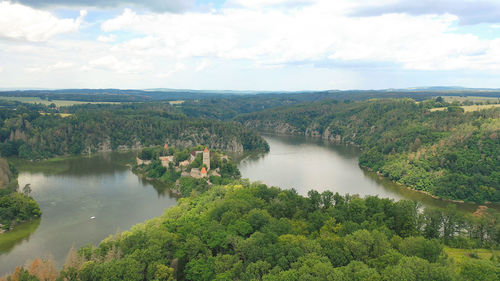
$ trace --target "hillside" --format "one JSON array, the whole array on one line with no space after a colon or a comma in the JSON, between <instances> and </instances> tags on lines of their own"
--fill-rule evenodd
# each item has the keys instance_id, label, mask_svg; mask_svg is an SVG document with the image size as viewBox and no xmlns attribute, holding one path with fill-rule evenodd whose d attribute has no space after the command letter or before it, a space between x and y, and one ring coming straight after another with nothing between
<instances>
[{"instance_id":1,"label":"hillside","mask_svg":"<svg viewBox=\"0 0 500 281\"><path fill-rule=\"evenodd\" d=\"M500 202L500 129L500 108L470 112L465 112L461 108L452 106L442 111L431 112L429 108L448 105L445 103L441 104L433 100L417 103L410 99L388 99L351 102L328 101L285 107L240 116L235 119L247 127L274 133L311 136L338 142L359 145L363 151L360 158L361 165L380 172L387 177L412 188L450 199L480 202L488 201Z\"/></svg>"},{"instance_id":2,"label":"hillside","mask_svg":"<svg viewBox=\"0 0 500 281\"><path fill-rule=\"evenodd\" d=\"M64 115L57 108L53 108L42 105L34 105L22 104L10 108L4 107L0 109L1 126L0 131L0 152L2 156L18 156L22 158L34 159L47 158L56 156L135 148L153 145L161 145L165 143L182 147L202 144L217 149L228 151L260 150L265 152L269 148L259 134L236 123L188 118L183 115L175 113L169 104L102 105L83 105L71 107Z\"/></svg>"}]
</instances>

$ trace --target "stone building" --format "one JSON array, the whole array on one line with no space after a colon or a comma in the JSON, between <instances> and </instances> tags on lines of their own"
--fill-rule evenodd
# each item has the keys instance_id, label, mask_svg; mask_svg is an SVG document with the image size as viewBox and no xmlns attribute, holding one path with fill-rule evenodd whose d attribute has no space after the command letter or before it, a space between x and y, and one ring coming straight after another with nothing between
<instances>
[{"instance_id":1,"label":"stone building","mask_svg":"<svg viewBox=\"0 0 500 281\"><path fill-rule=\"evenodd\" d=\"M164 167L168 168L169 167L169 163L174 161L174 156L162 156L160 157L159 158L160 162L161 160L161 165Z\"/></svg>"},{"instance_id":2,"label":"stone building","mask_svg":"<svg viewBox=\"0 0 500 281\"><path fill-rule=\"evenodd\" d=\"M151 160L143 160L137 157L136 156L137 165L147 165L151 164Z\"/></svg>"},{"instance_id":3,"label":"stone building","mask_svg":"<svg viewBox=\"0 0 500 281\"><path fill-rule=\"evenodd\" d=\"M205 149L203 151L203 162L202 162L205 166L206 164L207 170L210 170L210 152L208 148L206 146Z\"/></svg>"}]
</instances>

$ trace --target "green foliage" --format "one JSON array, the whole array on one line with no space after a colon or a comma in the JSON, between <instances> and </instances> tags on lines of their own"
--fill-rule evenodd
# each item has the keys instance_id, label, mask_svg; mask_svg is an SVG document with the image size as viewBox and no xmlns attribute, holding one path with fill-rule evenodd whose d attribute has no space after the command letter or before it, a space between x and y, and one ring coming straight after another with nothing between
<instances>
[{"instance_id":1,"label":"green foliage","mask_svg":"<svg viewBox=\"0 0 500 281\"><path fill-rule=\"evenodd\" d=\"M418 104L409 99L393 99L343 103L328 101L302 104L237 116L236 120L248 127L266 131L277 131L290 134L320 136L326 139L360 146L362 150L359 160L360 165L381 173L390 179L412 188L447 198L481 203L485 201L500 202L500 109L491 109L464 113L463 109L457 106L451 106L441 98L430 100ZM430 112L428 108L448 106L447 110Z\"/></svg>"},{"instance_id":2,"label":"green foliage","mask_svg":"<svg viewBox=\"0 0 500 281\"><path fill-rule=\"evenodd\" d=\"M0 159L0 163L2 170L1 172L9 181L4 189L0 187L0 224L1 224L0 228L8 230L16 224L41 217L41 211L37 202L30 196L31 188L27 184L23 189L23 193L17 192L18 186L16 178L17 176L17 171L13 167L8 165L4 159ZM4 174L8 172L8 176Z\"/></svg>"},{"instance_id":3,"label":"green foliage","mask_svg":"<svg viewBox=\"0 0 500 281\"><path fill-rule=\"evenodd\" d=\"M250 151L255 150L268 151L268 145L256 132L245 128L239 124L210 120L192 119L178 113L167 103L154 104L142 103L135 104L111 105L83 105L65 108L65 112L72 115L66 117L56 114L47 114L51 109L42 105L30 105L26 104L18 105L14 108L0 108L0 152L2 156L17 156L29 159L37 159L53 157L58 155L79 154L104 150L135 147L139 145L147 147L167 143L180 146L189 146L201 144L224 150L243 150ZM148 150L144 150L144 159L150 158Z\"/></svg>"},{"instance_id":4,"label":"green foliage","mask_svg":"<svg viewBox=\"0 0 500 281\"><path fill-rule=\"evenodd\" d=\"M395 223L394 216L401 216L410 221L420 221L419 216L428 216L430 211L423 214L414 211L415 203L410 201L395 201L373 197L361 198L328 193L318 194L310 191L308 199L291 190L283 190L245 181L238 181L224 186L212 186L208 191L178 200L178 205L167 210L163 216L135 226L131 230L105 240L97 247L86 247L79 250L83 263L72 272L81 280L295 280L476 280L497 280L499 268L493 261L477 260L455 264L443 254L442 242L437 239L427 239L420 235L425 228L416 223L406 224ZM358 228L345 234L342 230L346 224L355 224ZM441 211L447 214L436 215L436 218L452 217L452 210ZM396 234L407 234L405 239ZM440 229L437 237L443 237Z\"/></svg>"},{"instance_id":5,"label":"green foliage","mask_svg":"<svg viewBox=\"0 0 500 281\"><path fill-rule=\"evenodd\" d=\"M460 266L460 276L464 278L464 280L479 281L492 281L500 279L500 267L492 262L485 260L469 259L463 262Z\"/></svg>"}]
</instances>

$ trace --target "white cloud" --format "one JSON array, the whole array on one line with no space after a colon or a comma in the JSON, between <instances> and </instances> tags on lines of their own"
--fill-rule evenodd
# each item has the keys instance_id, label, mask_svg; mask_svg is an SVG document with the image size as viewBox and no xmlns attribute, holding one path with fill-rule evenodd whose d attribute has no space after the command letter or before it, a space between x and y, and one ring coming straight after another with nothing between
<instances>
[{"instance_id":1,"label":"white cloud","mask_svg":"<svg viewBox=\"0 0 500 281\"><path fill-rule=\"evenodd\" d=\"M116 35L112 34L111 34L107 36L100 35L99 37L98 35L97 41L107 43L115 42L117 38Z\"/></svg>"},{"instance_id":2,"label":"white cloud","mask_svg":"<svg viewBox=\"0 0 500 281\"><path fill-rule=\"evenodd\" d=\"M135 0L10 0L13 2L19 2L19 3L37 8L58 7L73 7L77 6L92 7L96 7L102 9L127 6L131 6L143 9L144 8L157 12L178 12L178 13L195 8L195 0L143 0L139 1Z\"/></svg>"},{"instance_id":3,"label":"white cloud","mask_svg":"<svg viewBox=\"0 0 500 281\"><path fill-rule=\"evenodd\" d=\"M167 78L171 76L173 74L182 71L186 69L186 67L184 64L177 62L170 70L166 72L162 72L155 75L155 77L160 78Z\"/></svg>"},{"instance_id":4,"label":"white cloud","mask_svg":"<svg viewBox=\"0 0 500 281\"><path fill-rule=\"evenodd\" d=\"M210 63L209 60L205 59L204 59L198 63L195 69L196 72L198 72L202 71L208 67Z\"/></svg>"},{"instance_id":5,"label":"white cloud","mask_svg":"<svg viewBox=\"0 0 500 281\"><path fill-rule=\"evenodd\" d=\"M232 0L214 12L149 13L142 10L124 9L122 13L107 19L82 24L84 13L79 18L61 19L48 12L0 1L0 60L5 70L0 77L0 84L12 86L25 86L20 81L36 81L28 84L46 83L46 88L64 83L70 87L164 87L201 88L318 89L377 85L402 86L405 82L397 81L399 73L429 73L423 82L412 80L411 85L427 85L430 78L439 81L438 77L450 77L459 71L474 73L476 78L485 73L491 76L489 81L495 81L493 74L500 72L500 39L487 39L464 33L456 15L439 13L435 14L385 13L368 17L353 17L351 11L372 0L291 0ZM54 35L77 31L78 35ZM101 23L101 32L91 27ZM418 79L407 74L405 80ZM35 72L40 75L22 75L28 72ZM61 62L72 64L63 68ZM395 0L380 0L390 4ZM54 74L58 69L68 69Z\"/></svg>"},{"instance_id":6,"label":"white cloud","mask_svg":"<svg viewBox=\"0 0 500 281\"><path fill-rule=\"evenodd\" d=\"M3 67L0 66L0 73L3 72L4 68L3 70Z\"/></svg>"},{"instance_id":7,"label":"white cloud","mask_svg":"<svg viewBox=\"0 0 500 281\"><path fill-rule=\"evenodd\" d=\"M114 46L113 51L130 53L135 55L155 57L164 57L176 60L200 57L231 60L250 60L257 66L321 62L326 60L337 61L361 61L400 64L406 69L429 70L478 69L500 69L500 58L496 57L498 45L492 40L482 40L473 35L453 33L453 25L459 20L456 16L448 14L436 15L387 14L371 17L352 17L348 15L354 4L348 1L329 1L325 0L307 1L309 5L296 9L272 8L272 5L285 2L281 0L260 0L256 2L241 0L237 0L240 4L271 7L264 10L254 9L226 8L217 13L153 14L138 14L128 8L120 15L101 24L102 31L126 31L145 35Z\"/></svg>"},{"instance_id":8,"label":"white cloud","mask_svg":"<svg viewBox=\"0 0 500 281\"><path fill-rule=\"evenodd\" d=\"M378 16L383 14L398 13L404 13L412 15L437 15L449 13L457 16L461 25L462 24L495 23L500 22L500 2L497 0L420 0L389 0L379 1L365 0L365 3L361 3L357 8L352 10L352 15L357 16Z\"/></svg>"},{"instance_id":9,"label":"white cloud","mask_svg":"<svg viewBox=\"0 0 500 281\"><path fill-rule=\"evenodd\" d=\"M65 69L69 68L73 66L73 63L69 62L58 62L52 65L40 66L35 66L27 67L25 70L28 72L34 73L37 72L50 72Z\"/></svg>"},{"instance_id":10,"label":"white cloud","mask_svg":"<svg viewBox=\"0 0 500 281\"><path fill-rule=\"evenodd\" d=\"M108 55L90 61L87 65L81 69L87 71L94 69L98 69L103 70L110 71L121 74L135 74L143 72L147 70L147 64L140 59L136 58L129 59L123 58L124 59L119 59L112 55Z\"/></svg>"},{"instance_id":11,"label":"white cloud","mask_svg":"<svg viewBox=\"0 0 500 281\"><path fill-rule=\"evenodd\" d=\"M313 0L229 0L226 3L227 6L232 7L259 8L280 7L299 7L313 4L317 1Z\"/></svg>"},{"instance_id":12,"label":"white cloud","mask_svg":"<svg viewBox=\"0 0 500 281\"><path fill-rule=\"evenodd\" d=\"M82 10L79 17L75 19L60 19L45 11L36 10L32 8L18 4L12 4L6 1L2 1L0 4L0 37L4 37L13 39L33 41L36 42L41 41L45 41L58 34L77 31L87 13L86 11Z\"/></svg>"}]
</instances>

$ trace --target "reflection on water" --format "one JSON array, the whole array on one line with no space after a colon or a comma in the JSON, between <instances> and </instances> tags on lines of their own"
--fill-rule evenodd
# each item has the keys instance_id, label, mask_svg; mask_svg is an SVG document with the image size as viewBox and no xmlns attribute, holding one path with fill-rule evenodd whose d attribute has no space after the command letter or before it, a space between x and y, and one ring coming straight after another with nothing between
<instances>
[{"instance_id":1,"label":"reflection on water","mask_svg":"<svg viewBox=\"0 0 500 281\"><path fill-rule=\"evenodd\" d=\"M68 251L72 246L79 247L90 243L96 244L119 229L126 230L133 225L163 214L165 208L176 204L176 199L168 190L165 185L154 184L144 181L132 173L125 163L134 155L130 153L108 153L89 158L77 158L49 164L57 174L37 171L32 164L29 172L23 171L22 166L19 178L20 187L30 182L32 189L32 195L39 204L43 213L38 228L33 226L28 231L22 227L17 228L9 234L19 238L7 240L0 239L0 276L13 270L15 266L24 264L26 260L51 255L60 266L63 262Z\"/></svg>"},{"instance_id":2,"label":"reflection on water","mask_svg":"<svg viewBox=\"0 0 500 281\"><path fill-rule=\"evenodd\" d=\"M15 246L29 240L32 233L37 229L40 224L41 219L37 219L32 221L24 223L16 227L16 231L10 231L0 235L0 253L10 252Z\"/></svg>"},{"instance_id":3,"label":"reflection on water","mask_svg":"<svg viewBox=\"0 0 500 281\"><path fill-rule=\"evenodd\" d=\"M451 202L436 199L423 193L417 192L401 186L381 177L374 173L365 171L358 166L359 149L353 146L333 144L320 139L300 137L264 136L270 146L270 152L247 156L239 162L239 168L244 178L248 178L252 181L261 181L267 184L284 188L295 188L299 194L306 195L309 190L314 189L320 192L328 190L342 194L358 194L362 196L373 195L390 198L397 200L402 199L417 200L425 206L444 207ZM465 211L474 211L478 206L474 204L458 204L459 208Z\"/></svg>"}]
</instances>

